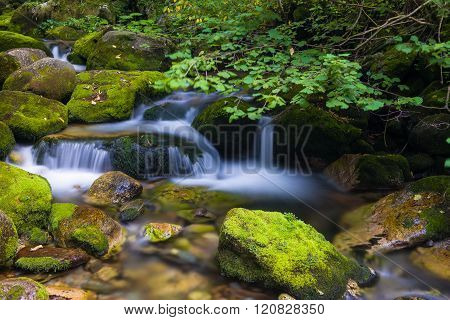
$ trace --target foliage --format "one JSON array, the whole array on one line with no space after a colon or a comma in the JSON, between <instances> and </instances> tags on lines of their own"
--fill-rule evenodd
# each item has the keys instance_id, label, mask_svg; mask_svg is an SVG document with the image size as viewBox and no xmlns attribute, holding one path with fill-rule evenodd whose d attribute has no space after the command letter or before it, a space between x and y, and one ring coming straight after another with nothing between
<instances>
[{"instance_id":1,"label":"foliage","mask_svg":"<svg viewBox=\"0 0 450 320\"><path fill-rule=\"evenodd\" d=\"M118 26L117 24L115 27L117 30L125 30L155 36L162 36L163 32L160 26L156 23L154 19L140 19L143 15L140 13L132 13L128 15L119 16Z\"/></svg>"},{"instance_id":2,"label":"foliage","mask_svg":"<svg viewBox=\"0 0 450 320\"><path fill-rule=\"evenodd\" d=\"M60 21L52 19L48 19L39 25L39 29L44 32L52 29L59 26L66 26L71 27L75 29L80 30L87 32L92 32L96 31L103 26L108 25L108 21L104 19L94 16L88 15L81 18L70 18L65 21Z\"/></svg>"}]
</instances>

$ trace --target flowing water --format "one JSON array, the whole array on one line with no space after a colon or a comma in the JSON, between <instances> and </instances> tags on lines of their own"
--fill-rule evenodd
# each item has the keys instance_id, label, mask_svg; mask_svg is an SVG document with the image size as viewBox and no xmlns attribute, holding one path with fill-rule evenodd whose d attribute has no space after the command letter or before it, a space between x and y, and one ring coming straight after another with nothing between
<instances>
[{"instance_id":1,"label":"flowing water","mask_svg":"<svg viewBox=\"0 0 450 320\"><path fill-rule=\"evenodd\" d=\"M164 98L139 104L129 120L113 123L89 125L72 125L64 131L64 136L69 138L50 143L43 141L34 146L26 145L17 146L15 151L22 157L21 169L45 176L49 180L56 202L83 203L83 194L100 175L113 169L111 155L103 142L108 138L139 133L163 135L179 139L198 150L193 154L186 153L184 148L176 144L168 145L169 165L169 179L174 183L187 186L203 186L210 189L234 193L244 198L246 203L241 206L257 209L291 212L315 227L330 240L338 230L335 223L343 213L380 196L354 195L341 192L327 182L320 176L303 176L272 168L274 147L273 130L268 117L261 118L254 146L256 157L235 162L222 160L218 152L212 144L191 126L193 119L206 106L218 99L218 95L208 95L192 92L176 92ZM216 267L214 258L217 251L218 235L216 230L200 233L188 228L181 238L172 244L164 244L159 247L151 246L141 239L143 225L151 221L179 222L175 212L168 210L153 210L131 223L123 225L128 229L128 239L120 259L108 265L120 271L121 278L102 282L88 271L92 266L77 269L49 280L51 284L61 282L69 285L91 290L99 294L99 298L141 299L184 299L195 293L205 298L228 298L251 299L276 298L276 293L241 283L231 282L221 277ZM398 254L379 259L373 266L379 272L380 278L377 284L365 292L368 298L390 299L403 295L419 295L429 297L429 288L423 283L431 283L445 294L445 285L413 269L403 254ZM151 192L156 177L150 175L142 181L144 188L143 198ZM155 120L144 120L145 111L152 108L161 109ZM53 47L54 56L64 60L68 54ZM419 274L425 278L419 279L411 274ZM112 215L117 213L108 211Z\"/></svg>"}]
</instances>

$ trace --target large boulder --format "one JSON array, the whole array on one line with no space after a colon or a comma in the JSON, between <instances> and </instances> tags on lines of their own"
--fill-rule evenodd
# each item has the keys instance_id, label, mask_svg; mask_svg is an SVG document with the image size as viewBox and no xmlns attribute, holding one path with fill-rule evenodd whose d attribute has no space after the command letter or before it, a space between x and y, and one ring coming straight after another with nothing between
<instances>
[{"instance_id":1,"label":"large boulder","mask_svg":"<svg viewBox=\"0 0 450 320\"><path fill-rule=\"evenodd\" d=\"M410 258L413 263L417 266L424 269L438 277L450 281L450 239L446 239L446 240L434 243L431 247L421 247L417 248L411 253Z\"/></svg>"},{"instance_id":2,"label":"large boulder","mask_svg":"<svg viewBox=\"0 0 450 320\"><path fill-rule=\"evenodd\" d=\"M5 52L0 53L0 69L2 72L0 75L0 86L2 86L7 77L15 71L19 69L27 66L39 60L47 57L47 54L43 51L39 49L25 48L19 48L17 49L12 49Z\"/></svg>"},{"instance_id":3,"label":"large boulder","mask_svg":"<svg viewBox=\"0 0 450 320\"><path fill-rule=\"evenodd\" d=\"M125 231L120 224L111 218L103 211L95 208L84 206L79 206L67 203L53 204L50 217L50 229L57 244L63 247L76 247L81 248L94 256L106 259L120 252L122 245L125 240Z\"/></svg>"},{"instance_id":4,"label":"large boulder","mask_svg":"<svg viewBox=\"0 0 450 320\"><path fill-rule=\"evenodd\" d=\"M412 178L410 171L408 162L405 157L398 155L373 155L351 154L346 154L331 164L325 169L324 174L339 186L347 191L352 190L393 189L401 188L406 182Z\"/></svg>"},{"instance_id":5,"label":"large boulder","mask_svg":"<svg viewBox=\"0 0 450 320\"><path fill-rule=\"evenodd\" d=\"M20 234L27 233L34 228L47 229L48 218L51 210L52 195L50 186L47 180L37 175L32 174L13 166L0 162L0 188L2 191L0 194L0 209L11 218Z\"/></svg>"},{"instance_id":6,"label":"large boulder","mask_svg":"<svg viewBox=\"0 0 450 320\"><path fill-rule=\"evenodd\" d=\"M221 272L226 276L280 290L300 299L337 299L342 298L350 279L360 282L367 282L372 276L371 271L339 253L334 246L312 227L297 219L291 214L284 214L277 212L254 211L245 209L232 209L227 214L220 232L218 259Z\"/></svg>"},{"instance_id":7,"label":"large boulder","mask_svg":"<svg viewBox=\"0 0 450 320\"><path fill-rule=\"evenodd\" d=\"M13 132L16 139L24 141L35 141L46 135L58 132L67 127L68 119L68 114L67 107L58 101L52 100L30 93L14 91L5 91L0 91L0 120L7 124Z\"/></svg>"},{"instance_id":8,"label":"large boulder","mask_svg":"<svg viewBox=\"0 0 450 320\"><path fill-rule=\"evenodd\" d=\"M136 180L119 171L113 171L104 174L94 181L87 194L89 202L106 205L111 204L121 205L135 198L141 194L143 190L143 188L139 181Z\"/></svg>"},{"instance_id":9,"label":"large boulder","mask_svg":"<svg viewBox=\"0 0 450 320\"><path fill-rule=\"evenodd\" d=\"M425 117L412 129L409 140L410 140L411 146L419 151L422 151L432 155L450 156L450 145L446 141L449 136L450 138L450 114L446 113L442 113Z\"/></svg>"},{"instance_id":10,"label":"large boulder","mask_svg":"<svg viewBox=\"0 0 450 320\"><path fill-rule=\"evenodd\" d=\"M5 90L31 92L43 96L47 98L63 102L67 102L76 86L76 72L72 64L67 62L52 58L44 58L26 67L21 68L10 75L6 80L3 86L4 91Z\"/></svg>"},{"instance_id":11,"label":"large boulder","mask_svg":"<svg viewBox=\"0 0 450 320\"><path fill-rule=\"evenodd\" d=\"M104 29L102 30L90 33L78 39L74 44L71 52L68 57L69 61L73 63L81 64L85 64L87 60L94 50L95 46L102 37L109 29Z\"/></svg>"},{"instance_id":12,"label":"large boulder","mask_svg":"<svg viewBox=\"0 0 450 320\"><path fill-rule=\"evenodd\" d=\"M11 49L20 48L33 48L42 50L48 54L46 55L51 55L50 51L45 45L42 41L20 34L12 32L6 31L0 31L0 52L6 51Z\"/></svg>"},{"instance_id":13,"label":"large boulder","mask_svg":"<svg viewBox=\"0 0 450 320\"><path fill-rule=\"evenodd\" d=\"M352 153L353 148L360 148L357 144L360 139L361 134L361 130L355 127L328 111L323 110L317 107L299 108L301 107L290 107L273 118L273 122L277 134L274 136L279 140L274 142L277 155L285 154L290 162L293 164L308 160L310 166L314 169L324 169L325 166L336 160L344 154Z\"/></svg>"},{"instance_id":14,"label":"large boulder","mask_svg":"<svg viewBox=\"0 0 450 320\"><path fill-rule=\"evenodd\" d=\"M78 74L77 79L77 85L71 99L67 104L69 111L71 121L75 121L93 123L124 120L129 118L140 95L153 93L152 84L156 81L163 78L165 76L158 72L130 72L112 71L105 70L103 71L89 71Z\"/></svg>"},{"instance_id":15,"label":"large boulder","mask_svg":"<svg viewBox=\"0 0 450 320\"><path fill-rule=\"evenodd\" d=\"M0 267L4 266L10 263L15 257L18 246L18 234L14 224L12 220L4 213L0 210Z\"/></svg>"},{"instance_id":16,"label":"large boulder","mask_svg":"<svg viewBox=\"0 0 450 320\"><path fill-rule=\"evenodd\" d=\"M52 10L54 10L54 1L47 1L43 3L33 2L29 2L25 3L15 10L10 20L9 30L26 35L31 36L39 36L40 34L38 26L43 22L51 17Z\"/></svg>"},{"instance_id":17,"label":"large boulder","mask_svg":"<svg viewBox=\"0 0 450 320\"><path fill-rule=\"evenodd\" d=\"M31 279L23 277L13 278L5 279L0 281L0 300L48 300L49 296L45 286Z\"/></svg>"},{"instance_id":18,"label":"large boulder","mask_svg":"<svg viewBox=\"0 0 450 320\"><path fill-rule=\"evenodd\" d=\"M91 70L96 69L106 69L130 71L135 70L161 71L167 69L169 65L169 61L166 55L170 53L172 49L172 45L170 41L164 38L158 37L152 37L142 34L126 31L109 31L98 41L93 52L88 56L87 68Z\"/></svg>"},{"instance_id":19,"label":"large boulder","mask_svg":"<svg viewBox=\"0 0 450 320\"><path fill-rule=\"evenodd\" d=\"M86 33L81 30L77 29L67 26L58 26L49 30L48 30L46 34L48 39L60 40L65 41L75 41L80 38Z\"/></svg>"},{"instance_id":20,"label":"large boulder","mask_svg":"<svg viewBox=\"0 0 450 320\"><path fill-rule=\"evenodd\" d=\"M4 160L6 157L12 150L13 149L15 144L15 140L12 132L6 124L2 122L0 122L0 161Z\"/></svg>"},{"instance_id":21,"label":"large boulder","mask_svg":"<svg viewBox=\"0 0 450 320\"><path fill-rule=\"evenodd\" d=\"M334 243L339 250L347 252L359 251L376 252L388 252L417 245L430 240L438 240L450 236L450 218L449 214L450 204L450 176L435 176L422 179L410 184L404 190L390 194L373 204L369 204L348 213L344 215L340 224L346 230L336 235Z\"/></svg>"}]
</instances>

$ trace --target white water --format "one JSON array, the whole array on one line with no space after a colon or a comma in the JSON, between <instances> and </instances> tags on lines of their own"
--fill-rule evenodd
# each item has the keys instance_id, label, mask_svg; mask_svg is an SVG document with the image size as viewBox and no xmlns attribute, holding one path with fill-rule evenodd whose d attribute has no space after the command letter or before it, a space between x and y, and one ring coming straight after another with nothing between
<instances>
[{"instance_id":1,"label":"white water","mask_svg":"<svg viewBox=\"0 0 450 320\"><path fill-rule=\"evenodd\" d=\"M68 60L68 56L71 52L70 48L66 49L61 48L61 46L57 44L54 44L51 49L54 58L63 61L71 63ZM86 66L84 65L72 64L76 72L81 72L86 70Z\"/></svg>"}]
</instances>

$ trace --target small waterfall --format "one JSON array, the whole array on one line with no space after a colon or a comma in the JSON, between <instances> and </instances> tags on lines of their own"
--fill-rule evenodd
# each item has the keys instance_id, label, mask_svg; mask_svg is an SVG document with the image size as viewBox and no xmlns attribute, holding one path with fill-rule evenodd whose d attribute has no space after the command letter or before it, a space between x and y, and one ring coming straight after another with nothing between
<instances>
[{"instance_id":1,"label":"small waterfall","mask_svg":"<svg viewBox=\"0 0 450 320\"><path fill-rule=\"evenodd\" d=\"M109 152L103 149L101 142L91 141L82 142L76 141L59 141L55 143L51 143L41 142L35 149L33 155L33 160L35 164L43 165L50 169L85 169L90 171L99 173L109 171L112 167Z\"/></svg>"},{"instance_id":2,"label":"small waterfall","mask_svg":"<svg viewBox=\"0 0 450 320\"><path fill-rule=\"evenodd\" d=\"M72 50L68 47L64 48L61 45L57 44L53 44L51 47L51 51L54 58L65 62L69 62L70 63L68 60L68 56ZM86 70L86 66L84 65L72 64L76 72L82 72Z\"/></svg>"},{"instance_id":3,"label":"small waterfall","mask_svg":"<svg viewBox=\"0 0 450 320\"><path fill-rule=\"evenodd\" d=\"M259 122L260 130L259 136L259 140L260 148L259 146L260 153L260 157L259 157L261 168L271 169L273 165L274 139L274 127L270 124L272 119L269 117L262 117ZM254 148L257 150L259 148Z\"/></svg>"}]
</instances>

